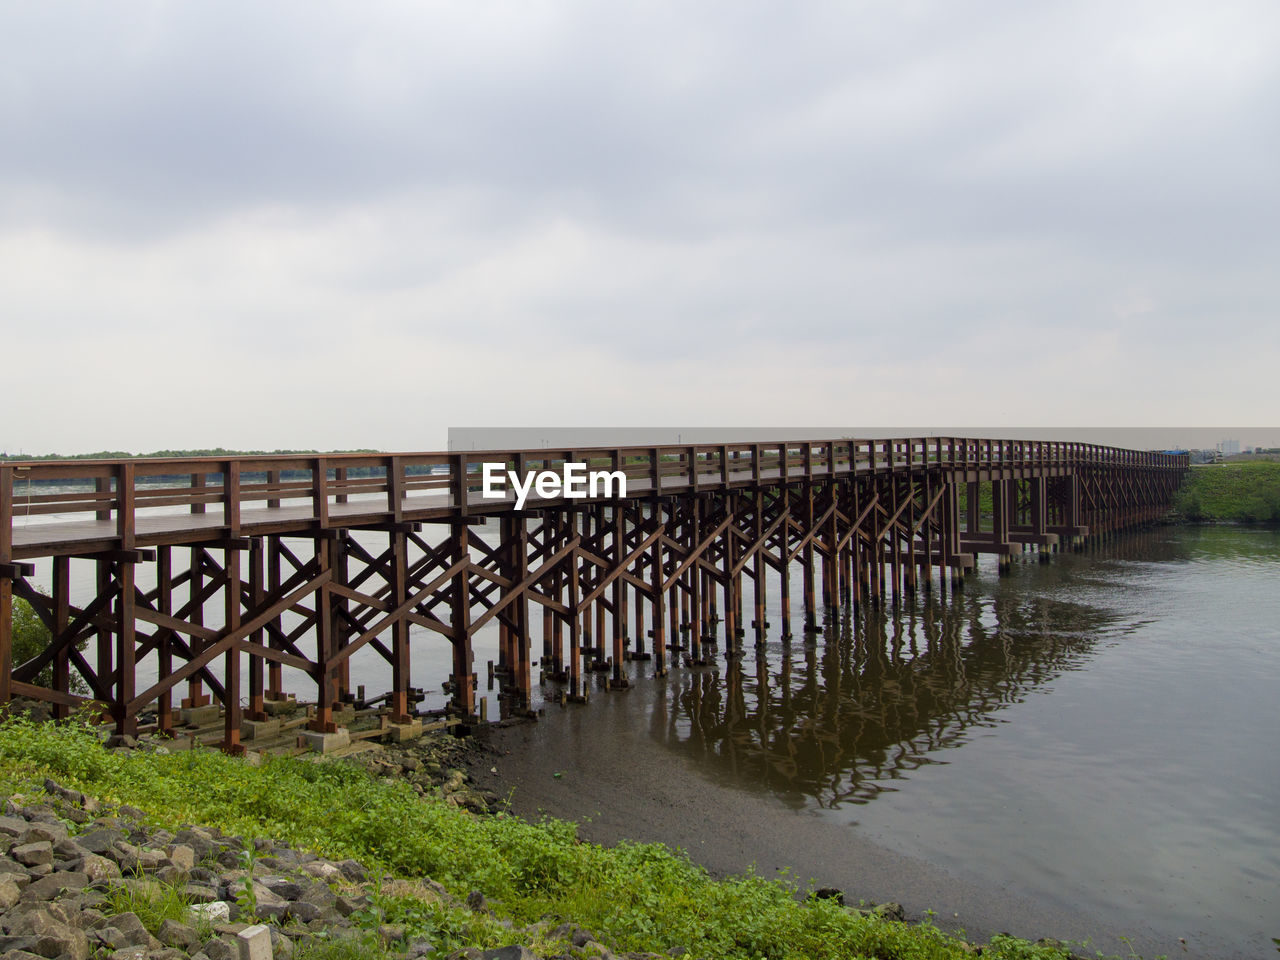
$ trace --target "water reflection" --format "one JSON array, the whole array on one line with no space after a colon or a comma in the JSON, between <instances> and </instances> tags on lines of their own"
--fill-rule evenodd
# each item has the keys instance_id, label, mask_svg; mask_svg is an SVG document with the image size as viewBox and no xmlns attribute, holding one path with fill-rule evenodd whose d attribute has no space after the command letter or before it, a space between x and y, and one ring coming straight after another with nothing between
<instances>
[{"instance_id":1,"label":"water reflection","mask_svg":"<svg viewBox=\"0 0 1280 960\"><path fill-rule=\"evenodd\" d=\"M815 642L771 643L719 667L675 673L651 715L652 735L740 783L770 788L795 805L866 803L923 764L946 762L941 751L964 744L976 730L998 723L1000 710L1063 673L1083 664L1097 645L1120 629L1115 616L1103 610L1025 591L998 591L995 596L925 597L898 610L866 608L827 623L824 636Z\"/></svg>"}]
</instances>

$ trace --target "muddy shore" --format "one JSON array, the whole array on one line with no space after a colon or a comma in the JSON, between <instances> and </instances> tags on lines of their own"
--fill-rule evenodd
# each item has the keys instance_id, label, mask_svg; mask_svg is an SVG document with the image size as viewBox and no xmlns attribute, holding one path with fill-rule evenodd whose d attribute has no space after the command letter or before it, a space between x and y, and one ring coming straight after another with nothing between
<instances>
[{"instance_id":1,"label":"muddy shore","mask_svg":"<svg viewBox=\"0 0 1280 960\"><path fill-rule=\"evenodd\" d=\"M1033 940L1043 937L1087 943L1104 954L1191 956L1183 945L1150 929L1106 929L1090 916L1020 897L1017 891L956 876L936 865L897 852L811 810L796 809L767 791L750 791L716 781L690 759L672 753L635 724L623 698L601 697L584 709L548 707L541 722L481 728L466 761L474 787L507 799L513 812L532 820L547 815L579 822L581 837L606 844L621 840L656 841L684 849L692 859L719 877L754 870L772 876L787 868L795 878L842 890L848 903L900 903L913 921L932 913L937 926L984 941L1000 931Z\"/></svg>"}]
</instances>

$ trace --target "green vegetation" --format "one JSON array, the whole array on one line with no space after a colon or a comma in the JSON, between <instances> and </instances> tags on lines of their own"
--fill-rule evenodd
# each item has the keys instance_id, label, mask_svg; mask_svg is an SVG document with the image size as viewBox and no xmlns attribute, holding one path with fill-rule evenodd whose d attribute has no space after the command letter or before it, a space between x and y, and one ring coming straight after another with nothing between
<instances>
[{"instance_id":1,"label":"green vegetation","mask_svg":"<svg viewBox=\"0 0 1280 960\"><path fill-rule=\"evenodd\" d=\"M1197 466L1190 469L1186 481L1174 497L1174 516L1190 522L1215 521L1257 523L1280 523L1280 462L1250 462Z\"/></svg>"},{"instance_id":2,"label":"green vegetation","mask_svg":"<svg viewBox=\"0 0 1280 960\"><path fill-rule=\"evenodd\" d=\"M455 909L405 893L406 880L385 882L375 899L368 922L400 923L456 945L492 946L538 936L522 927L504 931L501 917L524 925L542 919L575 921L623 950L665 951L674 946L687 946L697 958L959 958L971 956L972 947L926 923L911 925L865 915L826 899L796 900L789 882L750 874L717 881L678 852L657 844L624 843L608 848L579 840L573 824L551 820L533 824L506 814L479 817L437 800L419 798L405 780L384 782L353 766L295 758L271 758L257 767L206 749L171 753L107 751L92 728L77 724L51 725L12 719L0 724L0 790L38 791L45 775L106 801L136 805L153 823L172 829L183 823L205 824L247 837L266 836L336 859L350 857L400 878L430 877L460 895L477 888L489 899L497 918ZM1066 955L1058 949L997 936L983 955L995 958L1057 958ZM366 950L351 943L316 946L310 960L345 960L379 955L372 942ZM151 910L153 921L166 907Z\"/></svg>"},{"instance_id":3,"label":"green vegetation","mask_svg":"<svg viewBox=\"0 0 1280 960\"><path fill-rule=\"evenodd\" d=\"M152 883L129 885L114 882L106 891L106 913L112 915L133 912L152 935L158 934L165 920L171 920L181 923L192 923L191 900L179 884ZM206 938L212 934L212 925L207 919L198 919L195 924L198 933Z\"/></svg>"},{"instance_id":4,"label":"green vegetation","mask_svg":"<svg viewBox=\"0 0 1280 960\"><path fill-rule=\"evenodd\" d=\"M24 663L41 653L51 643L51 631L26 600L14 597L12 608L12 661L16 666ZM37 674L33 682L40 686L53 687L53 668L50 664ZM88 687L80 677L73 672L71 678L71 693L88 694ZM88 642L87 638L76 645L82 651Z\"/></svg>"}]
</instances>

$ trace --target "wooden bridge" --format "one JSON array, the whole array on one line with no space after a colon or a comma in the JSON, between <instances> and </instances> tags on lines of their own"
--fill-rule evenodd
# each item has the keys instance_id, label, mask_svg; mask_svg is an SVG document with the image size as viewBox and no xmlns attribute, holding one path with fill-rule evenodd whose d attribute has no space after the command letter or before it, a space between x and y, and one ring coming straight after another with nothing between
<instances>
[{"instance_id":1,"label":"wooden bridge","mask_svg":"<svg viewBox=\"0 0 1280 960\"><path fill-rule=\"evenodd\" d=\"M161 733L194 716L221 718L223 748L232 750L286 698L281 668L294 667L316 684L309 728L317 738L336 733L350 690L350 657L367 646L387 662L390 688L378 697L390 722L412 728L421 694L409 685L414 644L442 641L452 648L451 712L471 720L477 707L472 637L496 621L504 703L514 710L530 701L536 641L541 643L541 679L562 684L568 700L585 696L584 671L605 671L609 690L627 686L626 661L645 660L662 676L672 664L701 665L720 642L731 656L747 633L764 638L767 571L777 576L783 638L792 636L791 568L803 570L800 627L816 633L819 604L878 602L922 589L958 587L979 553L997 554L1003 571L1014 554L1033 547L1046 559L1054 548L1156 520L1165 513L1188 465L1188 457L1071 443L937 438L908 438L561 450L0 463L0 705L20 696L50 703L57 716L95 700L120 734L136 734L142 714ZM579 498L531 493L525 506L484 496L484 463L500 464L520 477L577 463L626 476L626 494ZM53 634L51 646L26 663L12 663L12 597L28 601ZM72 603L72 563L91 565L95 596L81 607Z\"/></svg>"}]
</instances>

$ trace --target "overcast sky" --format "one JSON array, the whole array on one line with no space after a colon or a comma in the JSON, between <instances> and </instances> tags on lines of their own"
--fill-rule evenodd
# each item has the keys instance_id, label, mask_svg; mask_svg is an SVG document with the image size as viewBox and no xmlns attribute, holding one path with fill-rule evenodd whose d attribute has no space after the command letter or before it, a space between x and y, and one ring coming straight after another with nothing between
<instances>
[{"instance_id":1,"label":"overcast sky","mask_svg":"<svg viewBox=\"0 0 1280 960\"><path fill-rule=\"evenodd\" d=\"M0 314L5 350L0 452L202 447L442 449L448 426L784 424L1276 425L1280 339L1280 5L1273 0L1194 2L605 2L11 2L0 7Z\"/></svg>"}]
</instances>

